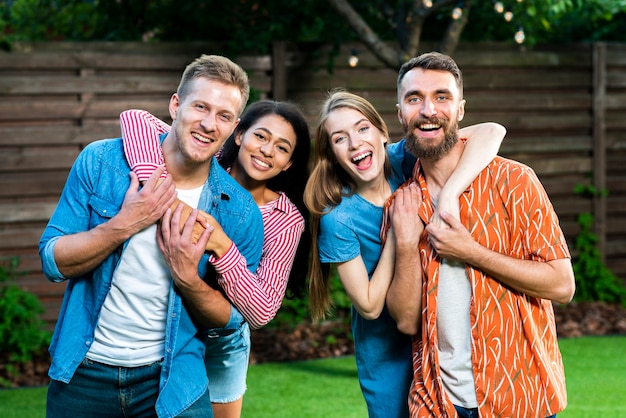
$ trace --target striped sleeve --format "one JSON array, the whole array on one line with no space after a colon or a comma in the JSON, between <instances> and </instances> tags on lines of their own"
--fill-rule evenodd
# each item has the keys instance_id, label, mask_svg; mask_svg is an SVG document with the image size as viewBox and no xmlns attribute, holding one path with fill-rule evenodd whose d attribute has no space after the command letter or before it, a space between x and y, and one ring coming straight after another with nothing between
<instances>
[{"instance_id":1,"label":"striped sleeve","mask_svg":"<svg viewBox=\"0 0 626 418\"><path fill-rule=\"evenodd\" d=\"M298 245L305 226L303 218L294 205L287 213L275 208L264 217L264 240L262 257L257 271L253 273L246 268L246 260L233 245L225 255L220 258L211 260L219 274L218 281L231 301L243 315L252 329L260 328L273 319L281 305L285 292Z\"/></svg>"},{"instance_id":2,"label":"striped sleeve","mask_svg":"<svg viewBox=\"0 0 626 418\"><path fill-rule=\"evenodd\" d=\"M137 174L140 181L146 181L158 166L165 168L164 159L160 147L160 142L159 138L160 134L170 131L170 126L147 111L132 109L124 111L120 115L120 121L124 150L127 160L132 170ZM165 178L167 173L165 169L160 178Z\"/></svg>"}]
</instances>

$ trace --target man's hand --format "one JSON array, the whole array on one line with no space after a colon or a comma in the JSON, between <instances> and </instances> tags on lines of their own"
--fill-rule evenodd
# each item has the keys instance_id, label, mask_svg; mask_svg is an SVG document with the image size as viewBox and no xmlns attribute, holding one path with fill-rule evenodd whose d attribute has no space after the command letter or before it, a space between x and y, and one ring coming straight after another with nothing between
<instances>
[{"instance_id":1,"label":"man's hand","mask_svg":"<svg viewBox=\"0 0 626 418\"><path fill-rule=\"evenodd\" d=\"M175 185L170 174L161 182L158 181L163 169L158 167L139 191L139 180L134 172L130 171L131 182L126 194L120 211L112 221L117 228L124 228L127 232L128 238L149 226L154 224L161 218L176 199L176 192Z\"/></svg>"},{"instance_id":2,"label":"man's hand","mask_svg":"<svg viewBox=\"0 0 626 418\"><path fill-rule=\"evenodd\" d=\"M199 263L213 229L207 225L195 244L192 239L193 231L199 210L193 209L190 215L181 227L181 217L184 205L180 204L173 213L169 208L165 213L157 230L157 242L171 273L175 283L181 290L187 289L189 290L198 285L201 280L197 271Z\"/></svg>"},{"instance_id":3,"label":"man's hand","mask_svg":"<svg viewBox=\"0 0 626 418\"><path fill-rule=\"evenodd\" d=\"M448 212L442 211L440 215L442 219L449 227L439 227L432 223L426 227L429 237L429 241L440 257L463 262L467 262L468 256L478 243L473 238L470 233L460 221L456 219Z\"/></svg>"}]
</instances>

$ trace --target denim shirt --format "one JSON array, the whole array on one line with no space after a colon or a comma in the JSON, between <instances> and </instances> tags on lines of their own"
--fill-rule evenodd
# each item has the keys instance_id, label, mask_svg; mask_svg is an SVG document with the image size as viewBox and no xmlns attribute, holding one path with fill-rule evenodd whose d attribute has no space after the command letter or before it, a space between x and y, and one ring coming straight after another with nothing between
<instances>
[{"instance_id":1,"label":"denim shirt","mask_svg":"<svg viewBox=\"0 0 626 418\"><path fill-rule=\"evenodd\" d=\"M109 220L119 212L130 182L130 169L124 156L121 138L97 141L90 144L80 153L71 170L56 209L43 233L39 246L44 275L54 283L67 280L59 271L54 258L54 247L59 237L89 230ZM127 245L128 240L93 270L81 276L68 280L64 298L49 350L51 355L50 378L68 383L93 342L95 328L105 299L111 287L113 274ZM164 355L160 380L160 392L156 405L158 417L173 417L193 404L207 390L208 382L204 364L205 330L198 329L185 308L180 295L172 281L167 312ZM249 270L255 271L259 263L263 240L263 226L261 214L251 196L213 158L208 179L202 191L198 208L214 216L247 260ZM242 316L231 304L231 318L225 328L237 328L244 321ZM204 254L198 268L199 277L204 277L208 269L208 254Z\"/></svg>"}]
</instances>

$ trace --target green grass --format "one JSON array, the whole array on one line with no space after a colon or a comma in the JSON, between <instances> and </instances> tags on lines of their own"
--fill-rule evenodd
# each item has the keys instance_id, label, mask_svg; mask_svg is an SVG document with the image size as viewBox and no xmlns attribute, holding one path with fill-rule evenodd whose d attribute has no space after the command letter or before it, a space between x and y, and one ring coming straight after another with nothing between
<instances>
[{"instance_id":1,"label":"green grass","mask_svg":"<svg viewBox=\"0 0 626 418\"><path fill-rule=\"evenodd\" d=\"M558 340L563 357L568 395L568 406L563 412L558 414L558 418L590 418L603 417L622 418L626 417L626 337L622 336L616 337L588 337L565 339Z\"/></svg>"},{"instance_id":2,"label":"green grass","mask_svg":"<svg viewBox=\"0 0 626 418\"><path fill-rule=\"evenodd\" d=\"M364 402L361 396L356 374L356 368L353 356L344 358L317 360L302 362L262 364L250 367L248 379L248 391L245 397L242 418L291 418L295 417L358 418L367 416ZM558 414L559 418L626 417L626 336L613 337L585 337L559 340L565 366L569 404L566 410ZM46 387L27 389L0 390L0 418L40 418L45 416L45 403Z\"/></svg>"}]
</instances>

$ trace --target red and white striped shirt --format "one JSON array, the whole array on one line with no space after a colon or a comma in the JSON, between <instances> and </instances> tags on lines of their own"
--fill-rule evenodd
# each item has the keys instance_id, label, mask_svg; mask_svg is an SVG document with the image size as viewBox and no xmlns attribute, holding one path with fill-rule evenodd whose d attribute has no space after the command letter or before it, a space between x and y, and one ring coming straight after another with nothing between
<instances>
[{"instance_id":1,"label":"red and white striped shirt","mask_svg":"<svg viewBox=\"0 0 626 418\"><path fill-rule=\"evenodd\" d=\"M246 260L234 244L219 260L213 255L208 258L220 276L218 281L233 305L238 309L252 328L260 328L273 319L281 305L299 242L305 227L305 220L296 207L284 193L280 193L278 198L259 207L264 222L264 240L260 263L255 273L248 271ZM133 109L122 112L120 119L125 155L132 170L136 172L140 181L146 181L158 166L164 166L164 159L160 148L159 135L169 131L170 126L146 111ZM165 170L162 177L166 175Z\"/></svg>"},{"instance_id":2,"label":"red and white striped shirt","mask_svg":"<svg viewBox=\"0 0 626 418\"><path fill-rule=\"evenodd\" d=\"M289 276L300 239L305 227L305 220L296 207L285 194L281 193L278 198L260 207L264 226L264 241L260 263L255 274L246 269L246 261L239 251L232 255L230 250L217 261L212 255L210 259L220 276L217 280L231 301L237 308L248 322L251 328L260 328L273 319L281 305L286 289Z\"/></svg>"}]
</instances>

